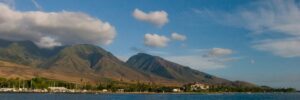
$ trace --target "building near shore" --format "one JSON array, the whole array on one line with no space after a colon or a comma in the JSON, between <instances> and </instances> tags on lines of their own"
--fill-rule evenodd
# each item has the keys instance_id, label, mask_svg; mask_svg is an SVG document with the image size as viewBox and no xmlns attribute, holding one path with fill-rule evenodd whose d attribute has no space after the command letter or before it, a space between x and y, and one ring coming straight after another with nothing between
<instances>
[{"instance_id":1,"label":"building near shore","mask_svg":"<svg viewBox=\"0 0 300 100\"><path fill-rule=\"evenodd\" d=\"M68 89L64 87L49 87L47 88L51 91L49 92L68 92Z\"/></svg>"},{"instance_id":2,"label":"building near shore","mask_svg":"<svg viewBox=\"0 0 300 100\"><path fill-rule=\"evenodd\" d=\"M102 92L108 92L108 90L107 89L103 89Z\"/></svg>"},{"instance_id":3,"label":"building near shore","mask_svg":"<svg viewBox=\"0 0 300 100\"><path fill-rule=\"evenodd\" d=\"M176 92L181 92L181 90L177 88L175 88L171 91Z\"/></svg>"},{"instance_id":4,"label":"building near shore","mask_svg":"<svg viewBox=\"0 0 300 100\"><path fill-rule=\"evenodd\" d=\"M211 87L207 84L196 82L192 83L191 83L184 85L183 89L184 87L185 91L187 89L189 91L193 91L206 90L210 88Z\"/></svg>"},{"instance_id":5,"label":"building near shore","mask_svg":"<svg viewBox=\"0 0 300 100\"><path fill-rule=\"evenodd\" d=\"M33 92L40 93L44 93L49 91L46 89L35 89L33 90L31 91Z\"/></svg>"},{"instance_id":6,"label":"building near shore","mask_svg":"<svg viewBox=\"0 0 300 100\"><path fill-rule=\"evenodd\" d=\"M122 92L120 93L124 92L124 89L118 89L117 92Z\"/></svg>"},{"instance_id":7,"label":"building near shore","mask_svg":"<svg viewBox=\"0 0 300 100\"><path fill-rule=\"evenodd\" d=\"M0 88L0 92L12 92L16 89L13 88Z\"/></svg>"},{"instance_id":8,"label":"building near shore","mask_svg":"<svg viewBox=\"0 0 300 100\"><path fill-rule=\"evenodd\" d=\"M205 90L209 89L209 85L208 85L201 83L194 83L193 85L192 83L190 87L192 91L194 90L198 91L196 90Z\"/></svg>"}]
</instances>

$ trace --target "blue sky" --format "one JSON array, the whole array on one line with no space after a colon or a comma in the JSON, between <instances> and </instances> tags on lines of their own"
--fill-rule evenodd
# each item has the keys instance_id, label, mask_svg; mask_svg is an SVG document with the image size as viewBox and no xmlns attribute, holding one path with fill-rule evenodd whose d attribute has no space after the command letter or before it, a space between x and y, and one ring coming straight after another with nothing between
<instances>
[{"instance_id":1,"label":"blue sky","mask_svg":"<svg viewBox=\"0 0 300 100\"><path fill-rule=\"evenodd\" d=\"M214 75L232 80L242 80L252 82L261 85L267 85L277 87L292 87L300 89L300 67L300 4L296 1L287 0L285 1L276 0L272 1L240 0L176 0L133 0L129 1L111 0L38 0L0 0L4 5L9 5L12 11L22 13L26 16L25 12L41 12L48 14L51 12L60 15L60 12L75 12L70 17L78 15L79 12L88 15L83 18L90 18L97 19L95 25L109 23L109 29L114 31L105 32L101 31L101 35L111 34L107 41L105 36L99 37L99 39L103 39L99 45L124 60L140 51L163 57L167 59ZM98 42L90 41L77 37L80 39L77 43L70 39L65 41L57 39L55 43L50 46L78 43L79 42L97 44ZM98 32L90 30L77 36L84 36L92 35L87 32ZM44 40L55 41L51 38L44 38ZM155 19L151 12L158 14ZM47 34L51 37L55 37L55 35ZM178 36L173 37L175 32Z\"/></svg>"}]
</instances>

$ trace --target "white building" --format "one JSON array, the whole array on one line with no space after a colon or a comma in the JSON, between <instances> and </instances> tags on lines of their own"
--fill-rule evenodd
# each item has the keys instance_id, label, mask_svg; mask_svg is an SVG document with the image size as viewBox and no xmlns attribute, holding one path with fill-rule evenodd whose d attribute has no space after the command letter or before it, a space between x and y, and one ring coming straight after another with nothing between
<instances>
[{"instance_id":1,"label":"white building","mask_svg":"<svg viewBox=\"0 0 300 100\"><path fill-rule=\"evenodd\" d=\"M15 90L14 88L0 88L0 91L3 92L11 92Z\"/></svg>"},{"instance_id":2,"label":"white building","mask_svg":"<svg viewBox=\"0 0 300 100\"><path fill-rule=\"evenodd\" d=\"M108 90L107 89L103 89L102 92L108 92Z\"/></svg>"},{"instance_id":3,"label":"white building","mask_svg":"<svg viewBox=\"0 0 300 100\"><path fill-rule=\"evenodd\" d=\"M195 84L191 84L190 87L191 91L198 90L205 90L209 89L209 85L204 84L200 83L193 83Z\"/></svg>"},{"instance_id":4,"label":"white building","mask_svg":"<svg viewBox=\"0 0 300 100\"><path fill-rule=\"evenodd\" d=\"M34 89L33 92L37 92L40 93L44 92L48 92L48 90L46 89Z\"/></svg>"},{"instance_id":5,"label":"white building","mask_svg":"<svg viewBox=\"0 0 300 100\"><path fill-rule=\"evenodd\" d=\"M67 88L63 87L48 87L51 92L67 92L69 90Z\"/></svg>"},{"instance_id":6,"label":"white building","mask_svg":"<svg viewBox=\"0 0 300 100\"><path fill-rule=\"evenodd\" d=\"M177 88L175 88L171 91L176 92L181 92L181 90Z\"/></svg>"},{"instance_id":7,"label":"white building","mask_svg":"<svg viewBox=\"0 0 300 100\"><path fill-rule=\"evenodd\" d=\"M117 92L124 92L124 89L118 89Z\"/></svg>"}]
</instances>

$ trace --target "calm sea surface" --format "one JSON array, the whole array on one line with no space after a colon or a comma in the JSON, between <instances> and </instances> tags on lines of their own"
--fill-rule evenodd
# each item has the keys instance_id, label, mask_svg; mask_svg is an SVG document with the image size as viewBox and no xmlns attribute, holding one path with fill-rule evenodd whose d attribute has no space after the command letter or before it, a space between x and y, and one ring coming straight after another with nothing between
<instances>
[{"instance_id":1,"label":"calm sea surface","mask_svg":"<svg viewBox=\"0 0 300 100\"><path fill-rule=\"evenodd\" d=\"M261 93L255 94L47 94L27 93L22 94L14 93L3 93L1 94L0 95L0 100L300 100L300 93L284 93L280 94L280 93L275 94L269 93L265 94Z\"/></svg>"}]
</instances>

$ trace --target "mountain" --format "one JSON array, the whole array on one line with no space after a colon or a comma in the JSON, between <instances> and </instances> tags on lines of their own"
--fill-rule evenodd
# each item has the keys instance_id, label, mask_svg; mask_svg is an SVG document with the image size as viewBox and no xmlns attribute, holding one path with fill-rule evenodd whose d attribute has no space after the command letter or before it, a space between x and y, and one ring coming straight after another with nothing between
<instances>
[{"instance_id":1,"label":"mountain","mask_svg":"<svg viewBox=\"0 0 300 100\"><path fill-rule=\"evenodd\" d=\"M246 84L246 82L232 82L228 80L216 77L169 61L157 56L153 56L148 54L140 53L130 58L126 63L120 60L111 53L101 48L102 47L86 44L82 44L61 46L48 49L40 48L31 41L9 41L0 39L0 77L5 77L10 78L17 77L26 79L36 77L45 77L45 78L61 80L69 82L81 82L81 80L91 83L104 82L108 80L121 81L130 83L131 82L141 82L150 83L148 82L159 84L177 86L192 82L202 82L210 84L217 84L238 85L238 86Z\"/></svg>"},{"instance_id":2,"label":"mountain","mask_svg":"<svg viewBox=\"0 0 300 100\"><path fill-rule=\"evenodd\" d=\"M59 47L51 49L43 49L36 46L33 42L29 41L18 41L14 42L12 41L0 40L0 60L2 60L20 64L35 67L42 63L46 60L53 55L54 55L63 47Z\"/></svg>"},{"instance_id":3,"label":"mountain","mask_svg":"<svg viewBox=\"0 0 300 100\"><path fill-rule=\"evenodd\" d=\"M88 77L77 74L67 74L54 71L49 70L45 70L31 67L31 66L22 65L14 63L4 61L0 61L0 77L3 78L12 79L16 78L25 79L29 79L37 77L42 77L50 79L60 80L68 82L73 82L80 83L82 78L86 82L96 82L90 77Z\"/></svg>"},{"instance_id":4,"label":"mountain","mask_svg":"<svg viewBox=\"0 0 300 100\"><path fill-rule=\"evenodd\" d=\"M36 73L36 75L23 75L26 76L37 76L44 77L52 79L56 79L58 77L52 77L50 74L46 75L40 72L48 73L49 71L53 75L58 75L62 77L69 76L78 77L77 80L84 78L92 82L96 82L106 80L121 80L127 82L141 81L142 82L149 82L155 80L158 82L163 82L167 83L171 81L169 81L160 77L154 75L150 75L128 66L109 52L97 46L85 44L71 45L64 46L47 49L40 48L30 41L12 41L0 40L0 61L9 63L16 66L10 67L4 66L2 65L1 69L13 69L16 71L11 71L10 75L14 77L13 73L17 76L22 77L19 72L26 66L26 70L30 73ZM7 77L5 75L1 76L1 71L0 73L0 77Z\"/></svg>"},{"instance_id":5,"label":"mountain","mask_svg":"<svg viewBox=\"0 0 300 100\"><path fill-rule=\"evenodd\" d=\"M141 72L140 72L133 68L129 67L123 62L116 58L115 56L101 48L100 47L86 44L78 44L80 45L75 45L67 46L59 51L56 55L52 57L44 63L40 65L40 69L41 68L52 70L69 73L76 73L86 75L93 74L101 78L106 78L117 79L117 80L121 79L125 81L138 80L142 80L146 81L150 78L146 76Z\"/></svg>"},{"instance_id":6,"label":"mountain","mask_svg":"<svg viewBox=\"0 0 300 100\"><path fill-rule=\"evenodd\" d=\"M139 54L132 56L126 63L132 67L136 68L148 73L152 74L157 75L164 78L177 81L177 82L182 83L200 82L210 84L214 84L219 85L217 84L228 85L240 85L238 86L244 85L251 86L251 85L245 82L238 81L234 82L224 79L213 76L203 72L198 71L182 65L168 61L162 58L157 56L153 56L148 54L143 53L139 53Z\"/></svg>"}]
</instances>

